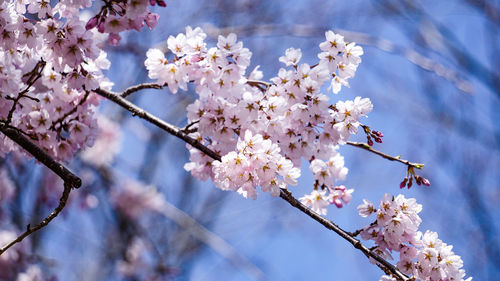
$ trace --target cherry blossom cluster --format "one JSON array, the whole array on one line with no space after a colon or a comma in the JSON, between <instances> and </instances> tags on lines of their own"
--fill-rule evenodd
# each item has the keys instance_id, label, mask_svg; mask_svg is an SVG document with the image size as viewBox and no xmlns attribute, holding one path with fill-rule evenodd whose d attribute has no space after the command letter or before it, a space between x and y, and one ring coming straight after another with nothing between
<instances>
[{"instance_id":1,"label":"cherry blossom cluster","mask_svg":"<svg viewBox=\"0 0 500 281\"><path fill-rule=\"evenodd\" d=\"M334 184L334 181L344 179L347 173L342 156L337 153L338 146L346 143L351 134L357 133L361 118L371 111L373 107L369 99L357 97L353 100L330 102L330 97L320 92L322 87L329 80L335 93L352 77L361 59L362 49L354 43L346 43L341 36L330 31L326 32L326 41L320 44L319 62L313 66L300 62L302 54L300 49L289 48L280 59L287 67L280 69L277 76L271 79L271 83L261 81L263 74L257 67L247 75L246 68L250 65L251 53L235 35L219 36L216 47L209 48L205 42L206 34L199 28L188 27L185 34L169 37L167 43L170 53L166 56L160 49L149 49L145 64L149 72L149 77L168 87L173 94L180 89L187 90L187 83L194 82L199 98L186 108L191 135L213 150L224 156L222 162L214 164L210 158L193 148L190 149L191 157L185 168L195 176L203 180L211 178L223 189L246 191L244 195L255 198L255 187L259 185L274 194L279 190L267 180L276 178L271 173L284 177L277 170L267 169L279 166L278 162L266 164L270 156L264 159L258 158L261 163L256 164L253 158L240 149L248 142L247 134L259 141L258 146L277 147L274 152L282 157L272 156L273 161L290 160L294 168L300 168L302 159L310 162L310 168L315 175L316 182L315 187L328 204L334 204L339 207L350 200L351 190ZM237 161L241 161L240 169L247 178L238 178L230 168ZM259 175L263 166L267 170L265 175ZM286 187L280 182L276 182L278 187ZM303 203L311 202L304 198Z\"/></svg>"},{"instance_id":2,"label":"cherry blossom cluster","mask_svg":"<svg viewBox=\"0 0 500 281\"><path fill-rule=\"evenodd\" d=\"M0 45L0 122L19 129L42 148L59 160L69 160L77 150L92 144L96 128L96 121L93 117L98 100L87 91L107 82L101 71L109 66L105 53L96 46L92 39L92 32L86 31L82 22L70 11L79 5L85 7L86 3L67 5L62 0L53 8L45 1L16 1L16 5L5 1L0 6L0 31L2 38ZM1 155L19 148L2 135L0 142ZM29 13L38 13L39 21L30 20L25 13L27 3ZM64 23L62 17L56 18L55 14L65 15Z\"/></svg>"},{"instance_id":3,"label":"cherry blossom cluster","mask_svg":"<svg viewBox=\"0 0 500 281\"><path fill-rule=\"evenodd\" d=\"M259 134L253 136L251 130L246 130L243 138L239 138L237 145L238 152L232 151L222 157L221 161L213 161L214 181L216 186L224 190L231 190L236 191L241 194L246 198L250 198L257 199L256 187L260 186L263 192L269 192L273 196L278 196L280 192L280 188L287 188L287 185L297 185L297 179L300 175L300 169L294 167L292 162L281 155L279 146L269 139L265 139Z\"/></svg>"},{"instance_id":4,"label":"cherry blossom cluster","mask_svg":"<svg viewBox=\"0 0 500 281\"><path fill-rule=\"evenodd\" d=\"M99 32L109 33L109 41L116 45L119 40L119 32L133 28L139 30L146 24L151 28L155 27L159 16L149 11L149 5L166 5L163 1L134 0L126 1L105 1L98 15L92 18L86 23L79 18L80 9L92 7L93 0L62 0L55 4L45 0L17 0L0 2L0 99L0 123L18 129L57 160L70 160L76 151L92 145L97 134L97 121L95 114L99 98L90 91L97 88L110 89L111 84L103 74L102 70L108 69L110 64L103 49L97 31L91 29L96 26ZM0 155L18 150L14 143L2 136L0 140Z\"/></svg>"},{"instance_id":5,"label":"cherry blossom cluster","mask_svg":"<svg viewBox=\"0 0 500 281\"><path fill-rule=\"evenodd\" d=\"M400 259L396 266L405 274L411 274L415 279L426 281L441 281L464 280L466 272L462 269L463 263L461 258L453 253L452 246L442 242L436 232L426 231L424 235L418 229L422 219L417 215L423 208L412 198L406 198L402 195L394 197L386 193L379 205L378 209L370 202L366 200L358 208L359 213L363 218L376 213L376 221L363 229L360 236L365 240L373 240L376 245L375 251L384 258L392 259L392 251L399 252ZM380 280L391 280L390 277L385 276Z\"/></svg>"},{"instance_id":6,"label":"cherry blossom cluster","mask_svg":"<svg viewBox=\"0 0 500 281\"><path fill-rule=\"evenodd\" d=\"M166 5L165 1L161 0L105 0L103 5L99 13L93 17L89 19L85 26L87 30L97 27L97 30L101 33L109 33L108 43L112 45L118 45L121 39L120 32L133 29L140 31L146 24L149 29L153 29L158 24L159 15L155 13L150 13L149 5L153 6L157 4L160 6L165 7Z\"/></svg>"}]
</instances>

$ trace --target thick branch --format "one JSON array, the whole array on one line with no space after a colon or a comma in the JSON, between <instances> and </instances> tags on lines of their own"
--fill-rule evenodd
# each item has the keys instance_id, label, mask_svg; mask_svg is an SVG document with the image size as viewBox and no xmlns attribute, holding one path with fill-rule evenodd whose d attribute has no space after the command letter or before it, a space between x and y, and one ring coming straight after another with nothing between
<instances>
[{"instance_id":1,"label":"thick branch","mask_svg":"<svg viewBox=\"0 0 500 281\"><path fill-rule=\"evenodd\" d=\"M50 169L60 177L64 182L64 189L57 207L42 221L34 227L27 226L26 231L20 235L14 240L2 248L0 250L0 256L8 249L17 243L21 242L24 238L49 224L64 208L72 188L77 188L81 186L81 179L70 171L64 166L53 159L53 158L23 135L19 130L0 121L0 131L13 141L23 148L44 165Z\"/></svg>"},{"instance_id":2,"label":"thick branch","mask_svg":"<svg viewBox=\"0 0 500 281\"><path fill-rule=\"evenodd\" d=\"M28 152L40 162L51 170L56 174L66 183L70 185L70 187L77 188L81 186L81 179L64 166L56 161L49 155L35 144L33 143L20 132L17 128L7 125L0 121L0 131L10 139L26 150Z\"/></svg>"},{"instance_id":3,"label":"thick branch","mask_svg":"<svg viewBox=\"0 0 500 281\"><path fill-rule=\"evenodd\" d=\"M399 156L395 157L374 149L372 147L365 143L348 141L347 144L353 146L361 148L371 152L391 161L397 161L402 163L408 166L420 169L424 166L424 164L411 162L407 160L401 159Z\"/></svg>"},{"instance_id":4,"label":"thick branch","mask_svg":"<svg viewBox=\"0 0 500 281\"><path fill-rule=\"evenodd\" d=\"M320 223L328 229L332 230L353 245L357 249L363 252L367 257L376 261L378 266L387 274L394 276L399 280L407 281L409 278L390 263L373 252L358 240L329 220L326 219L317 214L298 201L288 190L280 189L280 197L286 201L291 205L309 216ZM196 140L190 137L179 128L168 123L158 118L146 111L138 107L122 97L119 93L115 93L97 88L94 92L109 99L129 111L135 116L136 115L163 129L169 133L179 138L187 143L203 152L210 157L216 160L222 159L217 153L211 150ZM390 156L386 156L391 160L396 160L398 159ZM386 155L377 151L379 154Z\"/></svg>"}]
</instances>

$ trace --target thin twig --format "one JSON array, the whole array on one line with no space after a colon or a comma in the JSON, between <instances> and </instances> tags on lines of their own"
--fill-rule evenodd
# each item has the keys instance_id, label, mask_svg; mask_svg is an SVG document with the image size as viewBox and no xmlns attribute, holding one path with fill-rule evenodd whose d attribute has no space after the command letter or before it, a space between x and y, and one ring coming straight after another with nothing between
<instances>
[{"instance_id":1,"label":"thin twig","mask_svg":"<svg viewBox=\"0 0 500 281\"><path fill-rule=\"evenodd\" d=\"M90 93L91 92L86 91L84 96L79 102L76 106L74 106L71 110L67 112L52 124L50 128L52 130L54 130L57 124L62 124L62 123L67 117L76 112L79 106L83 105L86 101Z\"/></svg>"},{"instance_id":2,"label":"thin twig","mask_svg":"<svg viewBox=\"0 0 500 281\"><path fill-rule=\"evenodd\" d=\"M393 276L399 280L405 281L410 280L408 276L398 270L397 268L362 244L360 241L353 237L346 231L339 227L331 221L322 217L308 208L295 198L292 195L289 191L282 189L280 191L280 197L286 201L291 205L320 223L328 229L333 231L353 245L357 249L363 252L367 257L376 261L378 267L382 269L385 273ZM179 138L194 147L198 149L213 159L220 161L221 157L215 152L196 140L190 137L179 128L168 123L158 118L146 111L140 108L123 98L119 93L115 93L97 88L94 92L109 99L129 111L135 116L142 118L163 129L169 133Z\"/></svg>"},{"instance_id":3,"label":"thin twig","mask_svg":"<svg viewBox=\"0 0 500 281\"><path fill-rule=\"evenodd\" d=\"M25 89L19 93L17 97L12 99L14 103L8 113L7 119L6 123L9 124L11 123L14 111L15 111L19 102L21 98L26 97L26 95L33 84L42 76L41 74L46 64L45 61L41 60L35 66L32 71L29 72L24 75L30 75L26 83L27 85Z\"/></svg>"},{"instance_id":4,"label":"thin twig","mask_svg":"<svg viewBox=\"0 0 500 281\"><path fill-rule=\"evenodd\" d=\"M353 232L348 232L350 236L355 237L359 235L365 228L361 228L363 229L359 229ZM369 226L370 227L371 227L377 224L377 221L372 222Z\"/></svg>"},{"instance_id":5,"label":"thin twig","mask_svg":"<svg viewBox=\"0 0 500 281\"><path fill-rule=\"evenodd\" d=\"M32 227L28 224L25 232L20 235L14 240L2 248L0 250L0 256L7 250L11 247L20 242L25 238L31 234L44 227L47 225L64 209L72 187L71 184L64 182L64 189L59 202L58 206L42 221L34 227Z\"/></svg>"},{"instance_id":6,"label":"thin twig","mask_svg":"<svg viewBox=\"0 0 500 281\"><path fill-rule=\"evenodd\" d=\"M49 224L64 208L72 188L79 188L82 184L81 179L70 171L63 165L54 160L53 158L23 135L18 129L8 125L4 121L0 123L0 131L13 141L23 148L40 162L59 176L64 182L64 189L57 207L47 217L34 227L28 225L26 231L20 235L14 240L2 248L0 248L0 256L8 249L17 243L21 242L26 237Z\"/></svg>"},{"instance_id":7,"label":"thin twig","mask_svg":"<svg viewBox=\"0 0 500 281\"><path fill-rule=\"evenodd\" d=\"M391 161L397 161L402 163L408 166L420 169L425 166L423 165L425 164L411 162L407 160L401 159L399 156L395 157L374 149L372 147L365 143L348 141L347 144L353 146L358 147L371 152Z\"/></svg>"},{"instance_id":8,"label":"thin twig","mask_svg":"<svg viewBox=\"0 0 500 281\"><path fill-rule=\"evenodd\" d=\"M256 87L263 92L265 92L272 84L267 82L255 80L247 80L247 84L253 87ZM265 88L261 87L264 86Z\"/></svg>"},{"instance_id":9,"label":"thin twig","mask_svg":"<svg viewBox=\"0 0 500 281\"><path fill-rule=\"evenodd\" d=\"M190 129L192 126L199 123L199 120L195 120L197 121L194 121L186 125L185 127L181 129L184 133L189 134L197 131L196 128L192 129Z\"/></svg>"},{"instance_id":10,"label":"thin twig","mask_svg":"<svg viewBox=\"0 0 500 281\"><path fill-rule=\"evenodd\" d=\"M124 90L121 94L122 97L125 98L131 94L137 91L144 89L161 89L167 85L161 85L154 83L142 83L128 88Z\"/></svg>"}]
</instances>

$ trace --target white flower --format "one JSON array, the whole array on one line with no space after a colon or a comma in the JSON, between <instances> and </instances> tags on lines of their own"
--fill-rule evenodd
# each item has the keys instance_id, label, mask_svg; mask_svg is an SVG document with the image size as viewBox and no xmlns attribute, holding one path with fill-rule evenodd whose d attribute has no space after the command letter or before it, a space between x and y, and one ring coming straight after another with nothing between
<instances>
[{"instance_id":1,"label":"white flower","mask_svg":"<svg viewBox=\"0 0 500 281\"><path fill-rule=\"evenodd\" d=\"M365 217L369 216L377 211L376 210L376 209L372 202L369 201L365 199L363 199L363 204L362 204L357 207L358 213L359 211L360 216Z\"/></svg>"},{"instance_id":2,"label":"white flower","mask_svg":"<svg viewBox=\"0 0 500 281\"><path fill-rule=\"evenodd\" d=\"M326 191L320 191L314 190L308 195L306 195L299 199L301 203L309 207L315 212L322 215L326 215L327 213L327 207L329 206L328 199L326 196Z\"/></svg>"},{"instance_id":3,"label":"white flower","mask_svg":"<svg viewBox=\"0 0 500 281\"><path fill-rule=\"evenodd\" d=\"M288 48L285 53L285 56L281 56L279 59L280 62L282 62L287 66L297 65L300 60L302 56L302 54L300 49Z\"/></svg>"}]
</instances>

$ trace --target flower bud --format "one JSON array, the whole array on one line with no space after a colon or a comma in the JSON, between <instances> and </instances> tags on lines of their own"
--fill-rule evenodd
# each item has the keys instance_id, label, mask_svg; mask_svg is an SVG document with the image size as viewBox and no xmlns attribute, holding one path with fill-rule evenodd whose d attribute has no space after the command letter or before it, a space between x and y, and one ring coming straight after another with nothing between
<instances>
[{"instance_id":1,"label":"flower bud","mask_svg":"<svg viewBox=\"0 0 500 281\"><path fill-rule=\"evenodd\" d=\"M414 178L410 177L407 187L409 188L407 189L410 189L413 183L413 179Z\"/></svg>"},{"instance_id":2,"label":"flower bud","mask_svg":"<svg viewBox=\"0 0 500 281\"><path fill-rule=\"evenodd\" d=\"M424 178L422 178L422 183L426 186L430 186L430 181L428 179Z\"/></svg>"},{"instance_id":3,"label":"flower bud","mask_svg":"<svg viewBox=\"0 0 500 281\"><path fill-rule=\"evenodd\" d=\"M404 179L400 184L400 188L404 188L405 187L408 180L408 179L406 176Z\"/></svg>"},{"instance_id":4,"label":"flower bud","mask_svg":"<svg viewBox=\"0 0 500 281\"><path fill-rule=\"evenodd\" d=\"M420 176L416 175L415 178L417 185L421 185L422 183L422 178Z\"/></svg>"},{"instance_id":5,"label":"flower bud","mask_svg":"<svg viewBox=\"0 0 500 281\"><path fill-rule=\"evenodd\" d=\"M95 16L90 19L89 20L85 26L86 30L89 30L97 26L97 25L99 21L99 17L97 16Z\"/></svg>"},{"instance_id":6,"label":"flower bud","mask_svg":"<svg viewBox=\"0 0 500 281\"><path fill-rule=\"evenodd\" d=\"M372 139L368 136L367 137L367 142L369 146L373 146L373 144L374 144Z\"/></svg>"}]
</instances>

